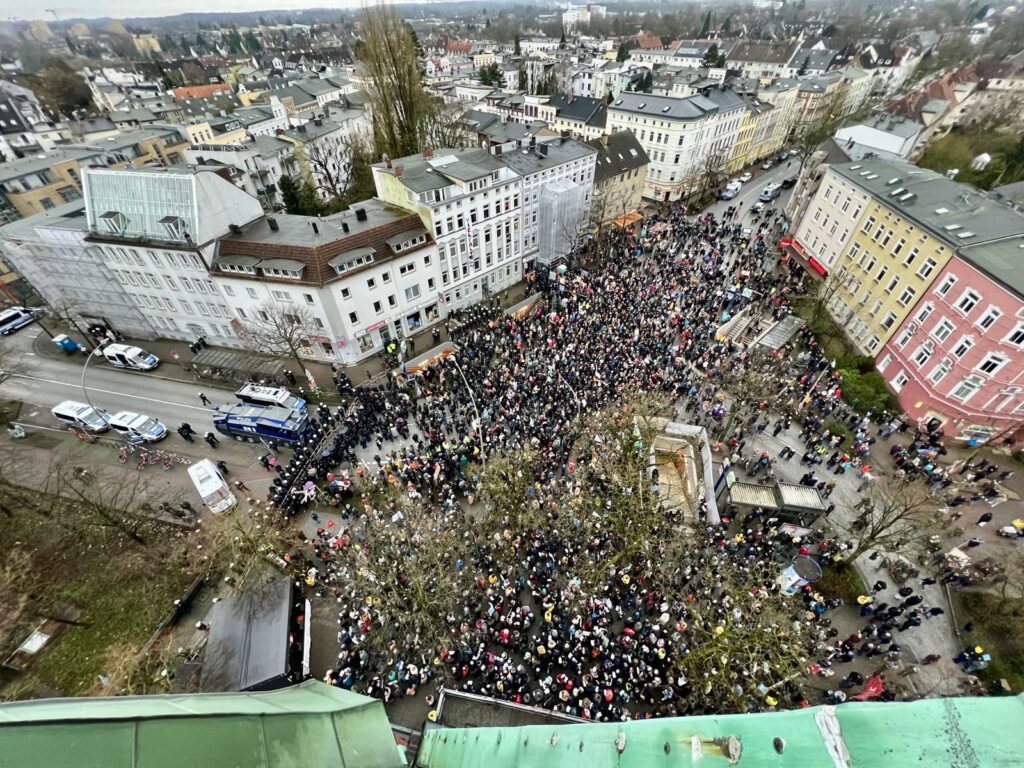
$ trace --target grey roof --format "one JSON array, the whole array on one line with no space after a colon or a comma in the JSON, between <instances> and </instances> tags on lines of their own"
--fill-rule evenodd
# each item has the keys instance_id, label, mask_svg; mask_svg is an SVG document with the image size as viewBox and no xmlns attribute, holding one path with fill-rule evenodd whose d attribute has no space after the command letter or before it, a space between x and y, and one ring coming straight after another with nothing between
<instances>
[{"instance_id":1,"label":"grey roof","mask_svg":"<svg viewBox=\"0 0 1024 768\"><path fill-rule=\"evenodd\" d=\"M557 165L596 154L596 149L584 143L573 139L560 138L550 141L540 142L533 147L508 151L501 155L500 160L519 175L527 176ZM541 146L546 147L546 155L542 154Z\"/></svg>"},{"instance_id":2,"label":"grey roof","mask_svg":"<svg viewBox=\"0 0 1024 768\"><path fill-rule=\"evenodd\" d=\"M818 49L814 50L799 50L792 60L791 65L798 68L804 67L805 58L807 61L806 67L810 70L827 70L838 55L838 51L829 49Z\"/></svg>"},{"instance_id":3,"label":"grey roof","mask_svg":"<svg viewBox=\"0 0 1024 768\"><path fill-rule=\"evenodd\" d=\"M717 45L718 53L726 53L727 57L732 45L729 41L721 40L691 39L678 41L679 45L675 49L673 56L683 58L694 58L699 59L703 58L707 51L712 45Z\"/></svg>"},{"instance_id":4,"label":"grey roof","mask_svg":"<svg viewBox=\"0 0 1024 768\"><path fill-rule=\"evenodd\" d=\"M478 110L468 110L465 114L463 118L471 130L480 131L493 123L499 119L497 115L489 112L485 112Z\"/></svg>"},{"instance_id":5,"label":"grey roof","mask_svg":"<svg viewBox=\"0 0 1024 768\"><path fill-rule=\"evenodd\" d=\"M628 171L646 166L649 162L649 157L632 131L619 131L585 143L598 151L595 170L595 183L599 184L608 179Z\"/></svg>"},{"instance_id":6,"label":"grey roof","mask_svg":"<svg viewBox=\"0 0 1024 768\"><path fill-rule=\"evenodd\" d=\"M426 159L421 155L413 155L391 161L393 166L388 169L384 163L379 163L374 166L384 172L394 175L396 168L401 168L401 180L404 186L416 192L426 191L432 189L442 189L451 185L453 179L461 181L479 178L503 167L487 150L476 148L474 149L439 149L434 151L432 157Z\"/></svg>"},{"instance_id":7,"label":"grey roof","mask_svg":"<svg viewBox=\"0 0 1024 768\"><path fill-rule=\"evenodd\" d=\"M267 106L254 105L236 110L232 115L244 125L248 126L268 120L274 117L272 110Z\"/></svg>"},{"instance_id":8,"label":"grey roof","mask_svg":"<svg viewBox=\"0 0 1024 768\"><path fill-rule=\"evenodd\" d=\"M56 149L48 155L40 157L32 156L0 163L0 183L49 169L54 165L69 160L82 160L99 155L101 152L95 149L65 147Z\"/></svg>"},{"instance_id":9,"label":"grey roof","mask_svg":"<svg viewBox=\"0 0 1024 768\"><path fill-rule=\"evenodd\" d=\"M138 121L136 122L156 121L157 117L152 110L142 107L138 107L124 111L114 111L109 113L110 120L115 123Z\"/></svg>"},{"instance_id":10,"label":"grey roof","mask_svg":"<svg viewBox=\"0 0 1024 768\"><path fill-rule=\"evenodd\" d=\"M666 120L697 120L718 109L717 105L702 96L694 96L683 98L665 97L642 93L622 92L619 96L608 108L613 111L628 112Z\"/></svg>"},{"instance_id":11,"label":"grey roof","mask_svg":"<svg viewBox=\"0 0 1024 768\"><path fill-rule=\"evenodd\" d=\"M550 98L548 104L556 109L558 116L567 119L580 121L590 125L599 126L604 126L607 110L607 106L603 99L559 94Z\"/></svg>"},{"instance_id":12,"label":"grey roof","mask_svg":"<svg viewBox=\"0 0 1024 768\"><path fill-rule=\"evenodd\" d=\"M327 264L333 267L361 257L371 256L376 253L375 249L371 247L363 247L342 252L328 260Z\"/></svg>"},{"instance_id":13,"label":"grey roof","mask_svg":"<svg viewBox=\"0 0 1024 768\"><path fill-rule=\"evenodd\" d=\"M928 231L938 239L965 254L977 244L1024 236L1024 216L992 200L971 186L953 181L936 172L902 162L873 159L830 166L831 170Z\"/></svg>"},{"instance_id":14,"label":"grey roof","mask_svg":"<svg viewBox=\"0 0 1024 768\"><path fill-rule=\"evenodd\" d=\"M961 258L1014 293L1020 298L1024 298L1024 238L1021 236L975 246L962 247L959 251Z\"/></svg>"},{"instance_id":15,"label":"grey roof","mask_svg":"<svg viewBox=\"0 0 1024 768\"><path fill-rule=\"evenodd\" d=\"M793 42L766 42L746 41L740 43L733 48L728 57L731 64L746 62L785 64L789 62L800 47L799 41Z\"/></svg>"},{"instance_id":16,"label":"grey roof","mask_svg":"<svg viewBox=\"0 0 1024 768\"><path fill-rule=\"evenodd\" d=\"M289 142L281 139L275 136L264 135L260 135L255 137L253 144L259 153L263 156L267 157L282 153L288 154L294 151L294 146Z\"/></svg>"},{"instance_id":17,"label":"grey roof","mask_svg":"<svg viewBox=\"0 0 1024 768\"><path fill-rule=\"evenodd\" d=\"M295 128L284 131L283 135L303 143L317 139L334 132L340 129L340 125L332 120L321 120L319 126L313 121L306 123L298 128Z\"/></svg>"},{"instance_id":18,"label":"grey roof","mask_svg":"<svg viewBox=\"0 0 1024 768\"><path fill-rule=\"evenodd\" d=\"M421 227L403 231L398 234L386 239L385 242L392 248L414 238L427 235L427 233L425 229Z\"/></svg>"},{"instance_id":19,"label":"grey roof","mask_svg":"<svg viewBox=\"0 0 1024 768\"><path fill-rule=\"evenodd\" d=\"M254 267L260 262L260 258L241 255L226 255L218 258L218 263L236 266L247 267Z\"/></svg>"},{"instance_id":20,"label":"grey roof","mask_svg":"<svg viewBox=\"0 0 1024 768\"><path fill-rule=\"evenodd\" d=\"M745 107L747 103L745 99L730 88L722 86L706 88L702 91L702 96L710 102L718 107L720 112L727 112Z\"/></svg>"},{"instance_id":21,"label":"grey roof","mask_svg":"<svg viewBox=\"0 0 1024 768\"><path fill-rule=\"evenodd\" d=\"M333 84L325 80L317 79L305 79L294 82L294 86L299 88L311 95L315 97L328 94L333 93L339 90L339 86Z\"/></svg>"},{"instance_id":22,"label":"grey roof","mask_svg":"<svg viewBox=\"0 0 1024 768\"><path fill-rule=\"evenodd\" d=\"M865 126L904 138L910 138L918 134L925 129L925 125L898 115L891 115L883 113L870 117L863 122Z\"/></svg>"},{"instance_id":23,"label":"grey roof","mask_svg":"<svg viewBox=\"0 0 1024 768\"><path fill-rule=\"evenodd\" d=\"M306 265L304 261L289 259L282 259L268 259L259 261L259 267L262 269L277 269L293 271L301 271Z\"/></svg>"},{"instance_id":24,"label":"grey roof","mask_svg":"<svg viewBox=\"0 0 1024 768\"><path fill-rule=\"evenodd\" d=\"M242 228L242 232L228 235L220 240L304 247L314 247L351 237L356 234L377 228L414 215L406 211L389 208L378 200L372 199L353 204L345 211L326 217L322 217L282 214L275 214L277 228L272 230L266 217L258 219ZM359 221L353 211L362 208L367 215L366 221ZM348 225L348 232L343 231L342 222ZM313 224L317 224L318 232L313 231ZM218 260L226 257L218 255Z\"/></svg>"},{"instance_id":25,"label":"grey roof","mask_svg":"<svg viewBox=\"0 0 1024 768\"><path fill-rule=\"evenodd\" d=\"M318 101L316 96L312 96L306 91L299 87L293 85L287 87L279 88L269 91L266 95L268 99L270 95L276 96L280 99L291 98L296 106Z\"/></svg>"}]
</instances>

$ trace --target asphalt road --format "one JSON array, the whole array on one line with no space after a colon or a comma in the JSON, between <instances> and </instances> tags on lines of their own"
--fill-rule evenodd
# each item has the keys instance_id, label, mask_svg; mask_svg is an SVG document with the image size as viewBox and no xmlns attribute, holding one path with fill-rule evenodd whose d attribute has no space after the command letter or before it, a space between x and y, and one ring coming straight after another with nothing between
<instances>
[{"instance_id":1,"label":"asphalt road","mask_svg":"<svg viewBox=\"0 0 1024 768\"><path fill-rule=\"evenodd\" d=\"M730 206L739 206L742 202L743 221L749 223L750 219L746 214L762 192L769 183L780 183L786 178L797 173L799 169L799 161L794 158L788 168L786 162L779 163L769 170L762 170L759 165L749 169L754 175L750 181L744 183L739 194L731 200L718 200L706 209L718 216L722 215ZM778 210L783 209L792 189L786 189L769 207L773 207ZM729 179L738 179L742 171Z\"/></svg>"},{"instance_id":2,"label":"asphalt road","mask_svg":"<svg viewBox=\"0 0 1024 768\"><path fill-rule=\"evenodd\" d=\"M90 402L93 406L113 413L124 409L144 414L163 422L172 434L159 444L160 448L195 457L221 457L233 466L250 468L258 465L258 456L267 450L261 445L230 440L218 434L222 446L214 451L200 439L190 445L174 432L181 423L188 422L199 435L212 430L212 410L202 405L198 395L200 389L196 384L161 378L158 369L152 373L139 373L117 369L93 357L85 368L86 357L78 355L57 358L37 355L33 351L33 339L41 330L30 326L0 340L0 344L21 356L26 370L13 375L0 385L0 397L24 402L19 419L27 427L59 427L49 410L64 400ZM234 402L234 398L224 390L203 390L214 404Z\"/></svg>"}]
</instances>

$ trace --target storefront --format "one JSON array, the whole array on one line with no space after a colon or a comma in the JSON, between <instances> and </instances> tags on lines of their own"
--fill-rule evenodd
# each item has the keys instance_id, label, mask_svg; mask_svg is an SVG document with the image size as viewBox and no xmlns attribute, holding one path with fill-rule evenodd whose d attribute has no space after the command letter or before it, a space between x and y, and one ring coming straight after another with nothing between
<instances>
[{"instance_id":1,"label":"storefront","mask_svg":"<svg viewBox=\"0 0 1024 768\"><path fill-rule=\"evenodd\" d=\"M828 271L819 261L809 254L803 244L793 236L785 236L778 241L778 246L783 254L781 261L785 263L790 260L799 265L812 276L821 279L827 277Z\"/></svg>"}]
</instances>

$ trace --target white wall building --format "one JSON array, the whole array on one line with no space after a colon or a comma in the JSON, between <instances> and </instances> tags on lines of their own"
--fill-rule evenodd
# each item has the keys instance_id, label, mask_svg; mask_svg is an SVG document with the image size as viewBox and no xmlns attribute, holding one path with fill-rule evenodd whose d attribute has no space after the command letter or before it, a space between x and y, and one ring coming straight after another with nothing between
<instances>
[{"instance_id":1,"label":"white wall building","mask_svg":"<svg viewBox=\"0 0 1024 768\"><path fill-rule=\"evenodd\" d=\"M797 212L796 217L799 221L794 237L794 248L806 259L814 258L830 274L839 257L846 248L854 228L869 201L868 194L831 173L824 192L814 198L810 210Z\"/></svg>"},{"instance_id":2,"label":"white wall building","mask_svg":"<svg viewBox=\"0 0 1024 768\"><path fill-rule=\"evenodd\" d=\"M891 115L882 113L871 117L863 122L842 127L835 132L834 141L851 160L861 160L867 156L871 156L886 160L908 160L921 140L926 126L898 115Z\"/></svg>"}]
</instances>

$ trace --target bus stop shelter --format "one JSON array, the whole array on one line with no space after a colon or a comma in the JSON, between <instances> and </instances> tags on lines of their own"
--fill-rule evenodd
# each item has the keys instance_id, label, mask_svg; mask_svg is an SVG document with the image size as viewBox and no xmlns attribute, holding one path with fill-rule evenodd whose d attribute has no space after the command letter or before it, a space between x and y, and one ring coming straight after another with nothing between
<instances>
[{"instance_id":1,"label":"bus stop shelter","mask_svg":"<svg viewBox=\"0 0 1024 768\"><path fill-rule=\"evenodd\" d=\"M221 349L205 349L198 353L193 360L192 365L195 375L200 379L229 382L233 384L239 384L252 381L266 384L281 385L285 383L283 372L285 367L283 361L250 353L226 351Z\"/></svg>"}]
</instances>

